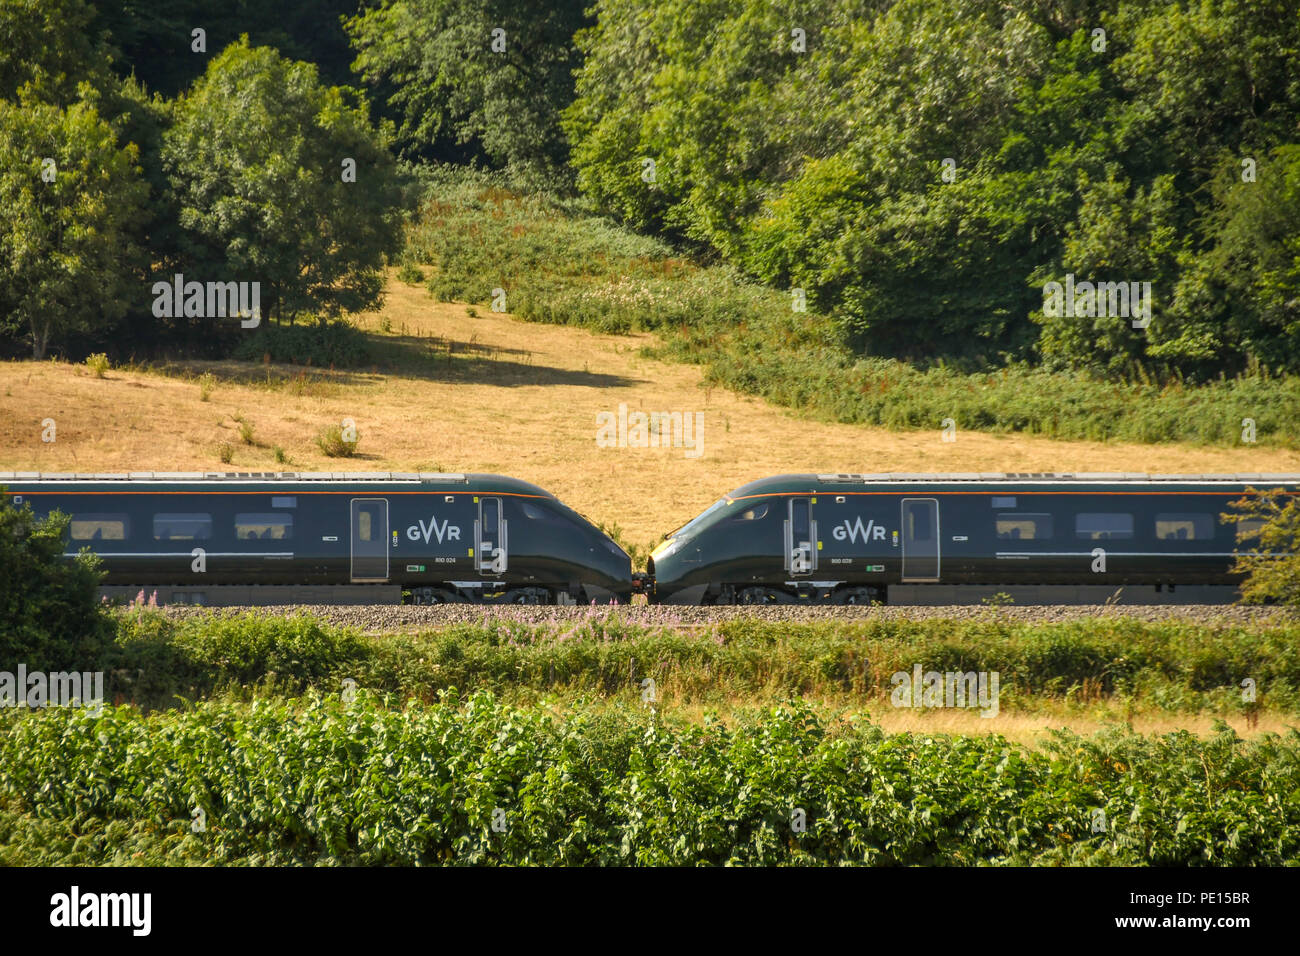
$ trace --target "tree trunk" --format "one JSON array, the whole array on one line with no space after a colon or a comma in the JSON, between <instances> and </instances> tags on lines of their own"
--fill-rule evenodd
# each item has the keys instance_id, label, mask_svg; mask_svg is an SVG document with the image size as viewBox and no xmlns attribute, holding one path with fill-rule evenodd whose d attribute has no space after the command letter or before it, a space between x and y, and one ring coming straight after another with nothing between
<instances>
[{"instance_id":1,"label":"tree trunk","mask_svg":"<svg viewBox=\"0 0 1300 956\"><path fill-rule=\"evenodd\" d=\"M30 322L32 330L33 358L38 361L44 358L51 332L51 326L48 321L42 324L38 319L34 318Z\"/></svg>"}]
</instances>

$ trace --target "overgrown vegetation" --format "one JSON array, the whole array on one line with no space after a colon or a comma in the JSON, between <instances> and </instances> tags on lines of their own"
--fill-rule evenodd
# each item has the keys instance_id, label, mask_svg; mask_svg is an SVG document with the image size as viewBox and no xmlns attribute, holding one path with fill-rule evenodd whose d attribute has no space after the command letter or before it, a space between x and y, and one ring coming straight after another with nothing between
<instances>
[{"instance_id":1,"label":"overgrown vegetation","mask_svg":"<svg viewBox=\"0 0 1300 956\"><path fill-rule=\"evenodd\" d=\"M1226 726L1206 741L1184 732L1149 739L1118 730L1089 739L1058 731L1041 751L1028 751L997 736L886 735L863 719L828 725L803 703L777 707L737 725L686 725L635 712L549 714L502 705L487 694L394 710L363 692L354 700L200 704L190 710L146 716L130 708L108 707L100 718L62 707L34 715L0 715L0 863L102 863L716 865L828 864L909 865L1040 864L1175 865L1282 865L1300 853L1300 733L1244 743ZM206 826L196 834L191 823L200 810ZM1108 822L1098 833L1096 812Z\"/></svg>"},{"instance_id":2,"label":"overgrown vegetation","mask_svg":"<svg viewBox=\"0 0 1300 956\"><path fill-rule=\"evenodd\" d=\"M1287 0L1109 0L1082 3L913 0L722 0L598 0L594 26L576 37L585 57L564 122L580 187L599 209L641 229L689 238L779 289L802 288L855 352L915 359L965 358L985 367L1020 358L1132 378L1140 368L1204 380L1256 367L1300 373L1296 340L1300 279L1295 263L1300 221L1300 85L1300 20ZM1070 277L1093 282L1150 282L1151 323L1144 330L1096 303L1052 314L1045 306L1045 284Z\"/></svg>"},{"instance_id":3,"label":"overgrown vegetation","mask_svg":"<svg viewBox=\"0 0 1300 956\"><path fill-rule=\"evenodd\" d=\"M64 558L70 517L56 512L43 520L36 520L29 506L14 507L4 488L0 487L0 670L14 672L20 663L30 671L94 670L94 664L108 658L115 628L100 606L96 592L101 578L99 559L86 550L70 561Z\"/></svg>"},{"instance_id":4,"label":"overgrown vegetation","mask_svg":"<svg viewBox=\"0 0 1300 956\"><path fill-rule=\"evenodd\" d=\"M248 361L263 361L329 368L355 368L371 363L372 357L365 335L351 323L343 320L321 320L291 325L264 325L244 340L235 348L234 357Z\"/></svg>"},{"instance_id":5,"label":"overgrown vegetation","mask_svg":"<svg viewBox=\"0 0 1300 956\"><path fill-rule=\"evenodd\" d=\"M1000 672L1001 712L1093 712L1119 718L1138 711L1237 716L1264 708L1286 713L1300 712L1300 624L1261 627L1149 624L1127 619L1034 625L990 620L867 621L807 624L737 619L705 628L635 624L616 612L596 611L584 620L562 625L530 625L502 622L452 626L418 634L363 635L306 617L268 618L254 613L232 617L203 614L180 621L144 610L119 611L119 636L111 656L103 660L112 696L152 709L219 693L338 691L349 678L374 691L430 701L442 690L490 691L516 703L535 703L549 695L637 702L644 678L654 678L665 706L744 706L802 696L858 707L888 706L892 675L920 664L927 670ZM1240 683L1249 676L1260 690L1254 702L1243 701Z\"/></svg>"},{"instance_id":6,"label":"overgrown vegetation","mask_svg":"<svg viewBox=\"0 0 1300 956\"><path fill-rule=\"evenodd\" d=\"M602 332L653 331L661 336L660 356L704 365L708 383L754 395L820 419L897 428L936 428L952 416L960 428L1037 434L1056 438L1149 442L1182 441L1234 445L1243 441L1243 419L1252 419L1257 440L1293 447L1296 440L1289 423L1300 416L1300 377L1275 377L1262 370L1195 386L1146 376L1121 384L1083 371L1051 372L1022 363L974 374L941 363L924 370L897 359L860 357L841 343L829 318L814 311L792 314L788 295L747 282L728 266L699 267L662 242L637 235L554 199L511 191L492 176L448 170L428 179L429 198L407 237L409 255L434 267L426 284L435 298L489 304L493 287L506 289L508 310L530 320L581 326Z\"/></svg>"}]
</instances>

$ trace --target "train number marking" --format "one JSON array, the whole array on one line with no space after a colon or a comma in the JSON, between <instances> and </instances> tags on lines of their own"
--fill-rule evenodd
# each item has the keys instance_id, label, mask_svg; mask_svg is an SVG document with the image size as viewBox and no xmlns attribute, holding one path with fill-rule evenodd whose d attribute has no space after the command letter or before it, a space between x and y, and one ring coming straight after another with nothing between
<instances>
[{"instance_id":1,"label":"train number marking","mask_svg":"<svg viewBox=\"0 0 1300 956\"><path fill-rule=\"evenodd\" d=\"M440 544L445 540L460 541L460 527L450 525L448 518L440 524L432 514L428 526L421 520L416 524L409 526L406 532L408 538L412 541L420 541L422 537L425 544L429 544L431 536L435 536Z\"/></svg>"},{"instance_id":2,"label":"train number marking","mask_svg":"<svg viewBox=\"0 0 1300 956\"><path fill-rule=\"evenodd\" d=\"M874 519L870 519L864 528L860 517L856 517L851 525L847 519L833 529L833 537L838 541L848 541L855 544L860 536L864 543L870 540L885 540L886 528L874 525Z\"/></svg>"}]
</instances>

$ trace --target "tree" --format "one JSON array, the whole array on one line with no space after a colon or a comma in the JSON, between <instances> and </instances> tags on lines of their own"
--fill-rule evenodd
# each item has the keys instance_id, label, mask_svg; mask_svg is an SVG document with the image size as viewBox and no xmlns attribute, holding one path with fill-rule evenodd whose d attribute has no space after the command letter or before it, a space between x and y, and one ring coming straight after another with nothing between
<instances>
[{"instance_id":1,"label":"tree","mask_svg":"<svg viewBox=\"0 0 1300 956\"><path fill-rule=\"evenodd\" d=\"M1208 244L1198 255L1189 257L1179 284L1167 340L1152 348L1156 354L1171 356L1185 365L1196 360L1209 369L1227 367L1234 370L1256 364L1281 372L1300 372L1300 144L1287 144L1260 158L1250 181L1242 181L1242 167L1237 156L1223 155L1220 167L1224 174L1216 185L1216 206L1208 217Z\"/></svg>"},{"instance_id":2,"label":"tree","mask_svg":"<svg viewBox=\"0 0 1300 956\"><path fill-rule=\"evenodd\" d=\"M308 311L326 316L373 307L380 299L384 254L396 249L400 239L400 188L384 130L371 126L365 101L349 87L322 87L313 65L286 60L273 49L249 46L246 36L216 57L196 86L176 103L174 125L164 133L163 162L175 192L181 227L181 261L203 281L259 281L263 315L290 318Z\"/></svg>"},{"instance_id":3,"label":"tree","mask_svg":"<svg viewBox=\"0 0 1300 956\"><path fill-rule=\"evenodd\" d=\"M135 145L119 146L115 131L90 104L78 103L66 109L27 100L22 105L0 100L0 207L6 212L0 224L0 314L8 332L27 326L35 359L41 359L54 337L73 331L102 328L145 299L141 251L135 240L134 224L143 214L147 190L140 176Z\"/></svg>"},{"instance_id":4,"label":"tree","mask_svg":"<svg viewBox=\"0 0 1300 956\"><path fill-rule=\"evenodd\" d=\"M32 670L93 670L101 663L112 638L112 626L96 595L102 575L97 558L87 550L70 560L65 557L69 517L56 513L38 521L29 506L15 507L10 496L0 487L0 659L8 669L21 662Z\"/></svg>"},{"instance_id":5,"label":"tree","mask_svg":"<svg viewBox=\"0 0 1300 956\"><path fill-rule=\"evenodd\" d=\"M108 52L103 31L93 31L96 9L84 0L0 0L0 98L16 100L21 89L28 87L29 95L50 103L68 105L79 97L78 84L88 80L100 87L109 85Z\"/></svg>"},{"instance_id":6,"label":"tree","mask_svg":"<svg viewBox=\"0 0 1300 956\"><path fill-rule=\"evenodd\" d=\"M1300 605L1300 498L1279 488L1261 492L1248 487L1246 497L1232 503L1233 511L1222 516L1225 521L1238 524L1238 542L1249 547L1237 549L1233 572L1244 576L1241 590L1243 603L1279 603L1289 605Z\"/></svg>"},{"instance_id":7,"label":"tree","mask_svg":"<svg viewBox=\"0 0 1300 956\"><path fill-rule=\"evenodd\" d=\"M400 120L398 140L406 156L427 158L448 142L477 145L494 163L534 182L551 183L561 174L568 147L558 117L574 96L572 74L581 58L572 41L575 32L584 25L586 0L562 0L541 4L517 0L383 0L346 23L358 54L352 69L381 89L384 100Z\"/></svg>"},{"instance_id":8,"label":"tree","mask_svg":"<svg viewBox=\"0 0 1300 956\"><path fill-rule=\"evenodd\" d=\"M112 46L116 70L124 77L134 75L147 89L173 98L197 80L215 54L246 33L255 45L272 46L289 58L313 62L330 83L348 82L351 53L342 20L357 11L359 0L241 0L219 3L208 0L121 0L98 3L97 17L90 28L105 30ZM203 28L206 52L195 52L193 30Z\"/></svg>"}]
</instances>

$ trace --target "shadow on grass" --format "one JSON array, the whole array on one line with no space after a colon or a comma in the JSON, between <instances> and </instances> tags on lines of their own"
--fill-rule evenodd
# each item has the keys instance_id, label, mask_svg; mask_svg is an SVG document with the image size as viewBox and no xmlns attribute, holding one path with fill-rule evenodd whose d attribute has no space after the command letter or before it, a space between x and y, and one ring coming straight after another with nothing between
<instances>
[{"instance_id":1,"label":"shadow on grass","mask_svg":"<svg viewBox=\"0 0 1300 956\"><path fill-rule=\"evenodd\" d=\"M152 370L167 376L194 379L205 372L217 376L216 389L224 383L291 391L320 396L339 386L375 384L383 375L398 375L432 382L481 383L507 387L565 385L603 388L645 383L643 379L599 372L535 364L532 351L440 337L365 333L372 360L363 366L345 370L311 365L233 360L171 360L152 366Z\"/></svg>"},{"instance_id":2,"label":"shadow on grass","mask_svg":"<svg viewBox=\"0 0 1300 956\"><path fill-rule=\"evenodd\" d=\"M536 364L532 350L479 343L473 337L468 341L439 336L381 335L367 333L368 344L379 367L386 367L395 373L431 381L468 383L475 382L508 387L539 385L564 385L602 388L638 384L646 380L584 369L563 368Z\"/></svg>"}]
</instances>

